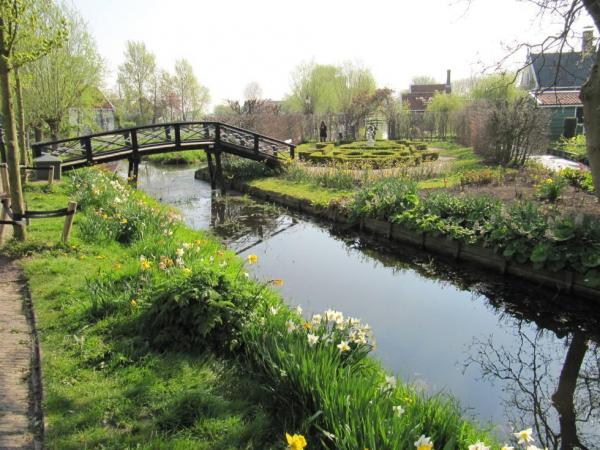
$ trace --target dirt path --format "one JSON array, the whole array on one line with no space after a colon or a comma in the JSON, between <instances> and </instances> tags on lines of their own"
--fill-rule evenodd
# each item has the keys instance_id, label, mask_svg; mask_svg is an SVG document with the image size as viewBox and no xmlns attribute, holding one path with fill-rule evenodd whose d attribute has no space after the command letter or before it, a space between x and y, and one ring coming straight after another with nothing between
<instances>
[{"instance_id":1,"label":"dirt path","mask_svg":"<svg viewBox=\"0 0 600 450\"><path fill-rule=\"evenodd\" d=\"M36 389L37 376L32 374L32 362L36 361L31 323L29 309L22 272L17 262L9 260L0 256L0 449L32 449L41 448L32 430L39 421L34 420L37 402L32 400L38 396L32 394Z\"/></svg>"}]
</instances>

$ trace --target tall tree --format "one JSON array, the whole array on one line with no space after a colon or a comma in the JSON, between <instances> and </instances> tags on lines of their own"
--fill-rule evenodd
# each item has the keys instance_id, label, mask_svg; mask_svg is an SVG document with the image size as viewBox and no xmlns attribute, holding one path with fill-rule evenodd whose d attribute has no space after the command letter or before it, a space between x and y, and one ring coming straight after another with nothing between
<instances>
[{"instance_id":1,"label":"tall tree","mask_svg":"<svg viewBox=\"0 0 600 450\"><path fill-rule=\"evenodd\" d=\"M191 64L185 59L176 60L175 67L175 71L173 83L175 88L175 92L179 98L180 104L181 120L185 121L197 119L203 112L208 104L210 99L207 88L201 85L198 81L193 71Z\"/></svg>"},{"instance_id":2,"label":"tall tree","mask_svg":"<svg viewBox=\"0 0 600 450\"><path fill-rule=\"evenodd\" d=\"M416 85L417 85L438 84L435 79L436 78L426 75L417 75L419 76L414 76L411 80L411 84Z\"/></svg>"},{"instance_id":3,"label":"tall tree","mask_svg":"<svg viewBox=\"0 0 600 450\"><path fill-rule=\"evenodd\" d=\"M117 81L124 105L130 118L137 124L140 125L148 123L153 115L153 92L156 67L155 56L148 50L143 42L129 41L126 43L125 60L119 67Z\"/></svg>"},{"instance_id":4,"label":"tall tree","mask_svg":"<svg viewBox=\"0 0 600 450\"><path fill-rule=\"evenodd\" d=\"M39 120L48 126L52 139L56 140L65 129L70 111L74 108L85 110L91 108L98 97L97 93L102 80L103 62L98 52L93 38L87 30L87 25L83 20L78 12L63 4L52 9L49 14L48 23L59 23L62 17L66 18L69 37L60 48L54 49L45 56L26 67L29 76L28 85L25 93L30 117L32 121Z\"/></svg>"},{"instance_id":5,"label":"tall tree","mask_svg":"<svg viewBox=\"0 0 600 450\"><path fill-rule=\"evenodd\" d=\"M11 80L14 70L41 57L63 41L66 34L64 23L53 29L43 22L44 12L47 2L32 0L0 0L0 89L2 100L2 114L4 118L4 127L6 138L6 149L9 174L11 200L12 208L17 215L21 215L25 212L20 173L20 151L17 136L15 114L13 106L13 95L11 87ZM26 231L24 227L15 226L15 237L21 240L26 240Z\"/></svg>"}]
</instances>

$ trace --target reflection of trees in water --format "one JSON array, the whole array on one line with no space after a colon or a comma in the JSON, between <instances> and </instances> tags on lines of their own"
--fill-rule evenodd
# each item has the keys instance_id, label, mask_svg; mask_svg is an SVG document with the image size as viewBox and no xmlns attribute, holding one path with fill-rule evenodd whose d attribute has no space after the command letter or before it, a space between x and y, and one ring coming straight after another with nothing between
<instances>
[{"instance_id":1,"label":"reflection of trees in water","mask_svg":"<svg viewBox=\"0 0 600 450\"><path fill-rule=\"evenodd\" d=\"M243 197L230 196L228 195L222 196L214 192L211 194L211 227L216 234L224 238L228 241L235 241L252 236L262 239L271 235L280 228L282 219L279 210L269 205L256 203Z\"/></svg>"},{"instance_id":2,"label":"reflection of trees in water","mask_svg":"<svg viewBox=\"0 0 600 450\"><path fill-rule=\"evenodd\" d=\"M564 341L549 345L547 341L554 339L547 331L539 330L532 335L519 326L514 329L518 345L510 350L497 345L492 336L486 341L475 341L473 346L474 352L467 360L467 366L474 365L480 367L484 379L501 382L506 395L503 400L509 422L516 428L520 429L532 426L540 444L551 449L570 450L578 448L585 450L600 448L600 436L597 423L600 418L600 356L598 345L589 341L582 331L571 332Z\"/></svg>"}]
</instances>

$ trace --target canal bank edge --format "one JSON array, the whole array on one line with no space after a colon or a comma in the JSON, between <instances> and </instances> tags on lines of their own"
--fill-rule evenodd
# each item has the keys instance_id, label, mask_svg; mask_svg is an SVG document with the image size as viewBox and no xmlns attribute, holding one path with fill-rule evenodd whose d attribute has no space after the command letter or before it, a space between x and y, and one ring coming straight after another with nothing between
<instances>
[{"instance_id":1,"label":"canal bank edge","mask_svg":"<svg viewBox=\"0 0 600 450\"><path fill-rule=\"evenodd\" d=\"M226 188L251 195L259 199L269 201L299 212L340 224L348 225L361 231L367 231L379 237L411 245L438 254L452 257L457 260L476 264L495 271L501 275L509 275L533 282L541 283L542 287L600 302L600 290L585 285L583 274L565 270L556 272L535 269L532 264L522 264L508 260L497 253L491 248L475 244L469 244L446 237L423 232L416 232L400 225L378 219L366 218L361 219L359 223L353 223L348 216L334 206L325 207L312 204L309 200L296 198L291 196L261 189L238 180L224 180ZM204 181L210 181L208 172L202 168L195 172L195 178Z\"/></svg>"}]
</instances>

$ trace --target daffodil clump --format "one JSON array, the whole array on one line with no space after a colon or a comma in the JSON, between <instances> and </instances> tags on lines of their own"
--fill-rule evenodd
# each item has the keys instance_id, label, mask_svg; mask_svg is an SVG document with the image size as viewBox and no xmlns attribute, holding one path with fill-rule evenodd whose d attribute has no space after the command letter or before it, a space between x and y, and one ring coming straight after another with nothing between
<instances>
[{"instance_id":1,"label":"daffodil clump","mask_svg":"<svg viewBox=\"0 0 600 450\"><path fill-rule=\"evenodd\" d=\"M344 316L342 312L330 309L319 314L305 315L301 307L292 308L283 307L278 299L265 290L242 330L240 337L248 364L265 382L267 389L274 400L288 411L290 417L301 418L299 429L305 432L307 442L318 442L326 448L347 450L381 448L434 450L434 443L440 448L467 449L472 443L493 442L488 436L462 417L461 410L454 401L441 395L427 398L414 387L400 382L396 377L385 372L380 365L368 356L376 344L371 328L358 319Z\"/></svg>"},{"instance_id":2,"label":"daffodil clump","mask_svg":"<svg viewBox=\"0 0 600 450\"><path fill-rule=\"evenodd\" d=\"M103 240L108 241L115 240L122 243L130 243L148 236L160 234L166 237L172 237L175 228L180 222L180 216L172 211L166 210L150 203L147 198L131 190L124 181L110 173L94 169L83 169L73 174L73 194L80 207L89 213L79 219L79 225L84 236L91 240Z\"/></svg>"}]
</instances>

